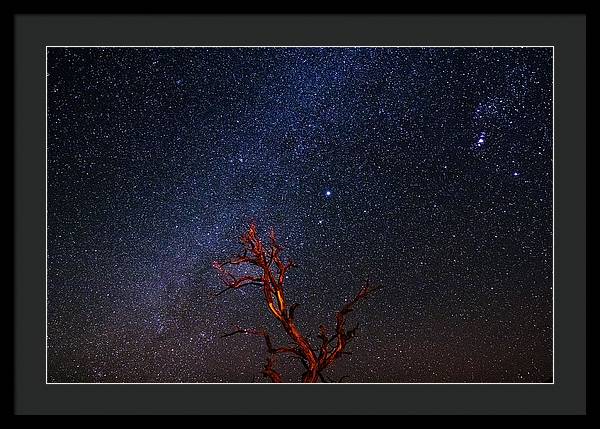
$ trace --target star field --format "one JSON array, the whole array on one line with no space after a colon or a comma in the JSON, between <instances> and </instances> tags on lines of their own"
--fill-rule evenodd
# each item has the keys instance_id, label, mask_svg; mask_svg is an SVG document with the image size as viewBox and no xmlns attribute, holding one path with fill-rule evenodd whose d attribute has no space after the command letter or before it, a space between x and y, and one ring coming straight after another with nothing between
<instances>
[{"instance_id":1,"label":"star field","mask_svg":"<svg viewBox=\"0 0 600 429\"><path fill-rule=\"evenodd\" d=\"M358 305L349 322L361 322L357 337L327 375L348 382L544 382L552 380L552 49L542 48L48 48L48 382L267 382L260 374L267 354L263 340L243 335L221 338L234 324L249 328L267 327L276 344L287 344L279 326L267 312L261 290L246 288L213 297L222 287L211 261L233 256L240 248L238 239L253 219L264 237L272 225L290 257L300 266L289 271L286 287L290 302L299 302L298 324L314 343L320 322L333 328L335 312L357 292L366 277L386 287ZM297 363L281 357L276 364L287 382L303 372Z\"/></svg>"}]
</instances>

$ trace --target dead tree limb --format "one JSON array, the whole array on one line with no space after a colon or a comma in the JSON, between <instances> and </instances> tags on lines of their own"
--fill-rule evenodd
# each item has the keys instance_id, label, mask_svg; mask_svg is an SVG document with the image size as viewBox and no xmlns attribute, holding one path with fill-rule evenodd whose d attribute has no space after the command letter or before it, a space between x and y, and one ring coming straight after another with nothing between
<instances>
[{"instance_id":1,"label":"dead tree limb","mask_svg":"<svg viewBox=\"0 0 600 429\"><path fill-rule=\"evenodd\" d=\"M316 349L299 329L295 321L295 311L300 304L288 305L284 291L284 284L288 270L296 265L291 261L284 261L281 256L283 249L277 240L274 231L270 231L268 244L265 246L257 234L256 224L252 224L240 239L243 249L241 254L222 262L214 262L213 266L220 274L225 286L217 295L232 289L238 289L248 286L261 286L268 311L277 319L294 346L274 347L266 330L243 329L238 327L232 332L221 336L224 338L236 334L258 335L264 337L269 356L262 374L275 382L282 382L282 376L274 368L277 354L288 353L299 358L306 370L301 377L302 382L310 383L327 380L322 376L322 371L329 367L343 354L350 354L344 349L356 334L358 325L350 330L345 327L348 314L352 312L356 304L380 288L372 285L368 280L355 297L346 303L336 315L335 335L329 336L326 326L320 325L317 337L320 341L320 346ZM232 271L232 267L257 268L258 274L235 275Z\"/></svg>"}]
</instances>

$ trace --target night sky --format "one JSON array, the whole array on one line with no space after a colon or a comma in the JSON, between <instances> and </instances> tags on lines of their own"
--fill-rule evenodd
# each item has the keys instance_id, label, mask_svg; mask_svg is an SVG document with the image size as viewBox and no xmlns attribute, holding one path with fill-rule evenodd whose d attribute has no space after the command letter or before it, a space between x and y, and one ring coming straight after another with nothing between
<instances>
[{"instance_id":1,"label":"night sky","mask_svg":"<svg viewBox=\"0 0 600 429\"><path fill-rule=\"evenodd\" d=\"M318 348L317 328L323 322L333 329L335 312L357 292L366 277L384 288L357 305L348 322L362 324L357 337L326 375L349 382L546 382L552 380L552 49L542 48L49 48L47 58L48 132L48 382L269 382L261 374L268 353L262 338L242 335L219 338L236 326L268 329L277 345L288 344L276 320L268 313L261 288L233 290L214 298L223 286L211 263L237 254L240 236L254 219L262 236L273 226L288 256L297 262L285 284L289 302L300 302L295 318L304 332ZM298 381L303 369L299 363L281 356L276 366L286 381Z\"/></svg>"}]
</instances>

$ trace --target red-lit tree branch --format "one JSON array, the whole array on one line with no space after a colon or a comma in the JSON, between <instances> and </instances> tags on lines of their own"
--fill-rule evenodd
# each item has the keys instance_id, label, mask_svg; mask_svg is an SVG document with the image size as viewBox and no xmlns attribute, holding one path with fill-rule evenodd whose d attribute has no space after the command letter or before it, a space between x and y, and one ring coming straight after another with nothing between
<instances>
[{"instance_id":1,"label":"red-lit tree branch","mask_svg":"<svg viewBox=\"0 0 600 429\"><path fill-rule=\"evenodd\" d=\"M294 319L297 303L288 306L283 288L288 270L296 265L291 261L286 262L281 258L282 248L277 241L274 231L270 232L268 245L265 246L257 234L256 224L251 224L248 230L240 239L243 249L240 255L222 262L214 262L213 266L220 272L225 288L216 295L219 295L231 289L239 289L246 286L262 287L268 310L279 322L294 346L284 347L274 347L266 330L243 329L238 327L232 332L221 336L225 338L235 334L242 334L262 336L265 340L269 354L263 374L274 382L282 382L282 377L274 368L276 356L285 353L293 355L300 360L306 370L301 377L302 382L311 383L325 380L322 371L333 364L342 354L347 354L345 348L356 334L358 326L348 330L346 328L346 318L356 304L381 287L373 287L368 280L355 297L346 303L336 315L336 323L335 334L329 335L325 326L320 325L318 335L320 346L316 350L301 332ZM236 275L231 270L238 265L257 269L258 273L254 275Z\"/></svg>"}]
</instances>

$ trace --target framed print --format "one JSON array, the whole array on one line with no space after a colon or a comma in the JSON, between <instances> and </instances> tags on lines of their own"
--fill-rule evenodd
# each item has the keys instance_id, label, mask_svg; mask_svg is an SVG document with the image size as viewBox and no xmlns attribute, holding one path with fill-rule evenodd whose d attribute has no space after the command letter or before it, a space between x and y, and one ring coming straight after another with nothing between
<instances>
[{"instance_id":1,"label":"framed print","mask_svg":"<svg viewBox=\"0 0 600 429\"><path fill-rule=\"evenodd\" d=\"M16 15L16 304L17 326L16 410L20 413L116 412L121 413L582 413L585 403L585 16L526 16L308 15L72 16Z\"/></svg>"}]
</instances>

